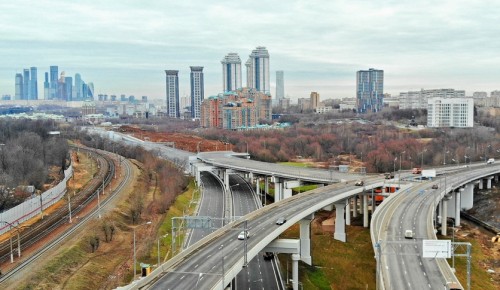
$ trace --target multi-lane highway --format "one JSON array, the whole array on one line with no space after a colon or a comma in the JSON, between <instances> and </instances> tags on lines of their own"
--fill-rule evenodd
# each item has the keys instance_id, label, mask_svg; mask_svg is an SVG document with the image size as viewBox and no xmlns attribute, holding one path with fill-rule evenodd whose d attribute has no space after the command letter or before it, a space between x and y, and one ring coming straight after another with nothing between
<instances>
[{"instance_id":1,"label":"multi-lane highway","mask_svg":"<svg viewBox=\"0 0 500 290\"><path fill-rule=\"evenodd\" d=\"M402 192L396 194L384 201L383 206L379 207L372 220L371 231L372 238L378 258L379 285L384 289L442 289L446 283L457 281L445 259L441 258L422 258L422 239L436 239L435 228L435 209L442 197L448 192L475 180L479 177L486 177L500 172L500 166L477 166L473 168L466 168L455 173L449 173L444 183L445 177L441 177L437 180L424 182ZM408 229L414 233L414 239L405 239L405 233ZM438 184L438 189L431 188L433 184Z\"/></svg>"}]
</instances>

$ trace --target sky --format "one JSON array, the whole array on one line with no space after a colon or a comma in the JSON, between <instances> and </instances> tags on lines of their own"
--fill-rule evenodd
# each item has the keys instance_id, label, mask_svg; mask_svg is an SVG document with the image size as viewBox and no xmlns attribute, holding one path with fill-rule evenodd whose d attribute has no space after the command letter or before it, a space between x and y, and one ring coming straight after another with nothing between
<instances>
[{"instance_id":1,"label":"sky","mask_svg":"<svg viewBox=\"0 0 500 290\"><path fill-rule=\"evenodd\" d=\"M293 100L302 97L308 97L311 91L319 92L322 100L330 98L355 97L356 71L372 68L384 70L384 92L396 95L403 91L444 88L464 89L469 96L475 91L500 91L500 1L476 0L407 1L369 0L364 1L298 0L223 0L219 1L195 0L171 1L105 0L72 1L54 0L0 1L0 94L14 94L14 75L31 66L38 67L38 84L39 98L43 98L43 78L50 65L56 65L70 77L79 72L85 82L93 82L96 94L148 96L153 99L165 99L165 69L179 70L180 96L190 95L189 66L204 66L205 97L218 94L222 89L222 67L220 62L228 52L237 52L242 60L243 86L246 81L244 64L252 50L259 46L266 46L270 55L271 95L275 93L275 71L284 70L285 94Z\"/></svg>"}]
</instances>

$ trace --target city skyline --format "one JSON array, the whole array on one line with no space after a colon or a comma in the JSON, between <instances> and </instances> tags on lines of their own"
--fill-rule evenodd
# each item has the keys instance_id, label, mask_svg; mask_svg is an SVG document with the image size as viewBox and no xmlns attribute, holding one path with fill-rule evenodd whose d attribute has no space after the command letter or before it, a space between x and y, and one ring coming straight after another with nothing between
<instances>
[{"instance_id":1,"label":"city skyline","mask_svg":"<svg viewBox=\"0 0 500 290\"><path fill-rule=\"evenodd\" d=\"M491 92L500 88L497 82L500 76L500 71L493 69L500 65L496 50L500 41L497 36L500 29L494 24L500 8L500 3L489 1L470 2L462 1L423 2L417 4L407 1L337 1L333 3L325 1L270 3L258 1L219 1L215 3L196 1L177 3L148 2L147 6L142 3L102 3L95 1L80 3L43 0L34 2L21 0L15 3L1 3L0 7L5 15L0 21L2 29L0 33L2 62L0 69L0 94L14 95L16 73L23 73L22 67L46 68L55 63L69 71L77 71L94 81L99 93L108 94L146 95L153 99L164 99L164 67L179 70L179 92L181 96L189 95L189 67L195 65L204 66L205 96L221 93L221 80L220 59L229 52L236 52L245 61L255 47L265 46L273 57L270 63L270 92L274 94L276 86L275 71L285 71L287 76L285 94L295 99L308 96L311 91L317 91L325 98L356 97L356 71L372 67L384 70L384 91L396 96L400 92L424 89L452 88L465 90L468 96L475 91ZM224 14L236 15L239 20L228 26ZM39 97L44 88L39 75L38 86Z\"/></svg>"}]
</instances>

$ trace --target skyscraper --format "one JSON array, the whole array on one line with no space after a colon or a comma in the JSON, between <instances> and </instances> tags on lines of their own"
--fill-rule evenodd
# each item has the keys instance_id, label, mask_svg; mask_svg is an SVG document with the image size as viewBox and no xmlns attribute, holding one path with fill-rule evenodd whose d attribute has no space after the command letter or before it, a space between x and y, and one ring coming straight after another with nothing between
<instances>
[{"instance_id":1,"label":"skyscraper","mask_svg":"<svg viewBox=\"0 0 500 290\"><path fill-rule=\"evenodd\" d=\"M191 117L195 119L200 119L201 114L200 107L202 102L204 98L204 82L203 67L199 66L191 66L191 72L190 76L191 84Z\"/></svg>"},{"instance_id":2,"label":"skyscraper","mask_svg":"<svg viewBox=\"0 0 500 290\"><path fill-rule=\"evenodd\" d=\"M29 100L30 98L30 73L29 69L24 69L23 72L23 94L22 99L25 100Z\"/></svg>"},{"instance_id":3,"label":"skyscraper","mask_svg":"<svg viewBox=\"0 0 500 290\"><path fill-rule=\"evenodd\" d=\"M174 118L179 118L180 116L179 96L178 77L178 70L165 70L166 76L166 98L167 112L167 116Z\"/></svg>"},{"instance_id":4,"label":"skyscraper","mask_svg":"<svg viewBox=\"0 0 500 290\"><path fill-rule=\"evenodd\" d=\"M57 98L58 86L58 66L50 66L50 82L49 95L49 99L55 99Z\"/></svg>"},{"instance_id":5,"label":"skyscraper","mask_svg":"<svg viewBox=\"0 0 500 290\"><path fill-rule=\"evenodd\" d=\"M311 92L310 95L310 106L312 110L316 110L319 105L319 102L320 96L318 92Z\"/></svg>"},{"instance_id":6,"label":"skyscraper","mask_svg":"<svg viewBox=\"0 0 500 290\"><path fill-rule=\"evenodd\" d=\"M24 88L23 80L23 76L21 73L17 73L15 76L15 100L21 100L23 97L23 86Z\"/></svg>"},{"instance_id":7,"label":"skyscraper","mask_svg":"<svg viewBox=\"0 0 500 290\"><path fill-rule=\"evenodd\" d=\"M65 77L64 87L66 100L69 101L73 101L72 88L73 90L73 81L72 77Z\"/></svg>"},{"instance_id":8,"label":"skyscraper","mask_svg":"<svg viewBox=\"0 0 500 290\"><path fill-rule=\"evenodd\" d=\"M48 100L50 96L49 91L50 86L49 85L49 79L48 72L45 72L44 87L44 99L47 100Z\"/></svg>"},{"instance_id":9,"label":"skyscraper","mask_svg":"<svg viewBox=\"0 0 500 290\"><path fill-rule=\"evenodd\" d=\"M76 73L75 76L75 99L79 101L84 99L83 93L82 90L82 82L81 75L78 73Z\"/></svg>"},{"instance_id":10,"label":"skyscraper","mask_svg":"<svg viewBox=\"0 0 500 290\"><path fill-rule=\"evenodd\" d=\"M356 86L357 90L357 109L358 113L375 112L379 112L383 107L383 93L384 71L371 68L368 70L361 70L357 72L357 82Z\"/></svg>"},{"instance_id":11,"label":"skyscraper","mask_svg":"<svg viewBox=\"0 0 500 290\"><path fill-rule=\"evenodd\" d=\"M249 89L250 88L253 86L253 71L252 62L250 58L249 58L245 64L246 68L246 78L247 80L246 85Z\"/></svg>"},{"instance_id":12,"label":"skyscraper","mask_svg":"<svg viewBox=\"0 0 500 290\"><path fill-rule=\"evenodd\" d=\"M31 67L30 70L30 94L29 98L32 100L37 100L38 98L38 92L37 73L37 68L35 67Z\"/></svg>"},{"instance_id":13,"label":"skyscraper","mask_svg":"<svg viewBox=\"0 0 500 290\"><path fill-rule=\"evenodd\" d=\"M270 93L270 86L269 63L269 55L268 50L264 47L259 46L250 54L249 58L250 64L247 60L247 74L251 74L251 80L247 75L247 80L252 83L248 86L254 88L258 91L268 94Z\"/></svg>"},{"instance_id":14,"label":"skyscraper","mask_svg":"<svg viewBox=\"0 0 500 290\"><path fill-rule=\"evenodd\" d=\"M284 98L284 72L282 71L276 71L276 99L279 100Z\"/></svg>"},{"instance_id":15,"label":"skyscraper","mask_svg":"<svg viewBox=\"0 0 500 290\"><path fill-rule=\"evenodd\" d=\"M242 87L241 68L241 60L237 53L228 53L222 61L221 60L223 75L223 91L226 92L235 90Z\"/></svg>"}]
</instances>

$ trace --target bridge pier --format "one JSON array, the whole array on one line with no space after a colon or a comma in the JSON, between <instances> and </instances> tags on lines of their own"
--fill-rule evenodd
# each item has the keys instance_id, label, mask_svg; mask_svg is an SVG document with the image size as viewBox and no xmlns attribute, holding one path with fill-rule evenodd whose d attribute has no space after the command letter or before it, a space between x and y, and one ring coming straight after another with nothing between
<instances>
[{"instance_id":1,"label":"bridge pier","mask_svg":"<svg viewBox=\"0 0 500 290\"><path fill-rule=\"evenodd\" d=\"M465 189L461 188L456 192L455 193L455 227L460 227L461 220L460 220L461 202L461 192L465 191L463 190Z\"/></svg>"},{"instance_id":2,"label":"bridge pier","mask_svg":"<svg viewBox=\"0 0 500 290\"><path fill-rule=\"evenodd\" d=\"M363 211L363 227L367 228L369 226L368 211L368 196L365 194L362 199ZM372 202L373 204L373 201Z\"/></svg>"},{"instance_id":3,"label":"bridge pier","mask_svg":"<svg viewBox=\"0 0 500 290\"><path fill-rule=\"evenodd\" d=\"M443 204L442 208L441 225L441 235L446 236L447 234L447 226L448 208L448 199L447 195L445 195L442 200L442 204Z\"/></svg>"},{"instance_id":4,"label":"bridge pier","mask_svg":"<svg viewBox=\"0 0 500 290\"><path fill-rule=\"evenodd\" d=\"M360 194L359 197L360 204L359 209L359 214L363 214L364 212L363 213L364 205L364 200L363 196L365 195Z\"/></svg>"},{"instance_id":5,"label":"bridge pier","mask_svg":"<svg viewBox=\"0 0 500 290\"><path fill-rule=\"evenodd\" d=\"M354 195L353 200L353 217L356 218L358 213L357 210L358 212L357 206L358 208L357 195Z\"/></svg>"},{"instance_id":6,"label":"bridge pier","mask_svg":"<svg viewBox=\"0 0 500 290\"><path fill-rule=\"evenodd\" d=\"M490 177L486 177L487 182L486 187L487 189L491 189L491 184L492 184L491 180L493 179L493 176L488 176Z\"/></svg>"},{"instance_id":7,"label":"bridge pier","mask_svg":"<svg viewBox=\"0 0 500 290\"><path fill-rule=\"evenodd\" d=\"M274 184L274 201L277 202L283 199L283 181L281 178L272 176L274 177L271 177L271 180Z\"/></svg>"},{"instance_id":8,"label":"bridge pier","mask_svg":"<svg viewBox=\"0 0 500 290\"><path fill-rule=\"evenodd\" d=\"M345 213L346 221L346 225L351 225L351 198L349 198L347 199L346 210L346 215Z\"/></svg>"},{"instance_id":9,"label":"bridge pier","mask_svg":"<svg viewBox=\"0 0 500 290\"><path fill-rule=\"evenodd\" d=\"M482 190L483 188L483 179L482 178L478 180L479 182L479 189Z\"/></svg>"},{"instance_id":10,"label":"bridge pier","mask_svg":"<svg viewBox=\"0 0 500 290\"><path fill-rule=\"evenodd\" d=\"M334 238L335 239L344 242L346 242L345 224L344 213L345 213L346 201L344 200L334 204L336 209L335 229Z\"/></svg>"},{"instance_id":11,"label":"bridge pier","mask_svg":"<svg viewBox=\"0 0 500 290\"><path fill-rule=\"evenodd\" d=\"M499 175L495 175L494 178L495 182L498 183L499 181Z\"/></svg>"},{"instance_id":12,"label":"bridge pier","mask_svg":"<svg viewBox=\"0 0 500 290\"><path fill-rule=\"evenodd\" d=\"M314 214L309 215L311 216L306 217L299 221L300 229L300 258L301 260L309 265L312 265L312 263L310 245L310 224L313 218L314 218Z\"/></svg>"},{"instance_id":13,"label":"bridge pier","mask_svg":"<svg viewBox=\"0 0 500 290\"><path fill-rule=\"evenodd\" d=\"M298 290L298 282L299 277L298 272L298 262L300 259L300 255L296 254L292 254L292 284L293 290Z\"/></svg>"},{"instance_id":14,"label":"bridge pier","mask_svg":"<svg viewBox=\"0 0 500 290\"><path fill-rule=\"evenodd\" d=\"M473 197L474 183L469 183L465 185L464 190L461 196L461 206L466 210L471 209L473 206Z\"/></svg>"}]
</instances>

